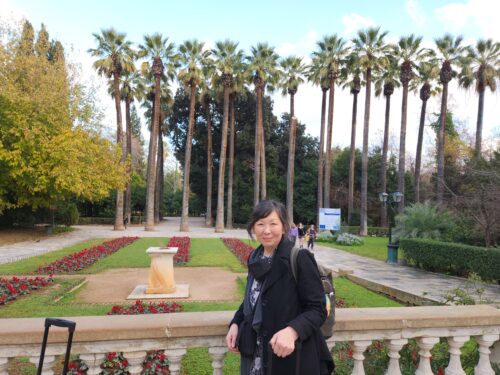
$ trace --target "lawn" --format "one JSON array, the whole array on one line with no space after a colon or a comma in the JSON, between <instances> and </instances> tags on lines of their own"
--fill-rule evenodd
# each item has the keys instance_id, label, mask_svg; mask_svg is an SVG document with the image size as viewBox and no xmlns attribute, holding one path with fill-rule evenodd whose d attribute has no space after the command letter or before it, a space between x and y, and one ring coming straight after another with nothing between
<instances>
[{"instance_id":1,"label":"lawn","mask_svg":"<svg viewBox=\"0 0 500 375\"><path fill-rule=\"evenodd\" d=\"M335 243L329 242L319 242L318 240L318 245L320 245L333 248L338 249L362 256L386 262L387 258L387 249L388 239L384 237L363 237L364 243L363 245L355 245L351 246L339 245ZM402 256L401 252L399 252L399 256Z\"/></svg>"}]
</instances>

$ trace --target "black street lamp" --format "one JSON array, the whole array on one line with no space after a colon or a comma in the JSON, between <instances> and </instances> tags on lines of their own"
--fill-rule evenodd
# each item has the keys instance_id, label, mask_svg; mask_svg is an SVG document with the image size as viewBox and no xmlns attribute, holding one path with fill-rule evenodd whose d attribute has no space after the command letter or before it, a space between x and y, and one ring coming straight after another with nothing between
<instances>
[{"instance_id":1,"label":"black street lamp","mask_svg":"<svg viewBox=\"0 0 500 375\"><path fill-rule=\"evenodd\" d=\"M399 245L397 242L393 244L392 237L392 229L391 214L388 218L389 222L389 240L387 248L387 264L397 264L398 254L398 249ZM395 212L394 211L394 207L397 206L402 199L403 195L401 192L395 192L389 194L385 192L381 192L379 195L379 199L383 204L385 208L388 202L391 209L391 213Z\"/></svg>"}]
</instances>

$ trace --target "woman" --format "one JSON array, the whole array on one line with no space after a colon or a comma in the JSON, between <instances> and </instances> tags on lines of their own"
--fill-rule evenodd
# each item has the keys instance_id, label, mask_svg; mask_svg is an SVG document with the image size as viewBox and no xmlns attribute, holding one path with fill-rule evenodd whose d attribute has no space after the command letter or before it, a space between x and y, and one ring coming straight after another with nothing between
<instances>
[{"instance_id":1,"label":"woman","mask_svg":"<svg viewBox=\"0 0 500 375\"><path fill-rule=\"evenodd\" d=\"M299 248L303 248L304 247L304 243L305 229L302 223L299 223L298 230Z\"/></svg>"},{"instance_id":2,"label":"woman","mask_svg":"<svg viewBox=\"0 0 500 375\"><path fill-rule=\"evenodd\" d=\"M255 236L260 244L251 254L248 261L248 276L244 300L235 314L226 337L226 343L230 352L241 353L240 375L291 375L298 374L317 375L330 374L333 370L333 360L319 328L326 318L323 289L314 257L307 251L299 251L297 258L297 283L293 276L290 265L290 250L294 247L287 237L288 225L286 209L282 204L272 200L260 201L253 211L247 230L251 237Z\"/></svg>"},{"instance_id":3,"label":"woman","mask_svg":"<svg viewBox=\"0 0 500 375\"><path fill-rule=\"evenodd\" d=\"M293 245L294 243L294 246L298 235L298 229L294 223L292 223L289 230L289 238Z\"/></svg>"},{"instance_id":4,"label":"woman","mask_svg":"<svg viewBox=\"0 0 500 375\"><path fill-rule=\"evenodd\" d=\"M308 237L307 246L310 251L313 251L314 245L314 241L315 241L317 237L317 233L314 225L313 226L312 224L307 232Z\"/></svg>"}]
</instances>

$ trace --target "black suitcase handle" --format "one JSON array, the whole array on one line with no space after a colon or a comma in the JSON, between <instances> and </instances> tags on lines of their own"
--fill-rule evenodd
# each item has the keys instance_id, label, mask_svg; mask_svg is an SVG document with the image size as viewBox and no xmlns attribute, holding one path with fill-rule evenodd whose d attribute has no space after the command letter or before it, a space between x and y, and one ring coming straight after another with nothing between
<instances>
[{"instance_id":1,"label":"black suitcase handle","mask_svg":"<svg viewBox=\"0 0 500 375\"><path fill-rule=\"evenodd\" d=\"M68 338L63 370L62 374L66 375L68 370L69 358L71 350L73 336L74 330L75 332L76 323L72 321L56 318L46 318L45 323L45 327L44 334L41 351L39 362L37 370L37 375L41 375L44 359L48 336L50 326L54 325L59 327L68 328Z\"/></svg>"}]
</instances>

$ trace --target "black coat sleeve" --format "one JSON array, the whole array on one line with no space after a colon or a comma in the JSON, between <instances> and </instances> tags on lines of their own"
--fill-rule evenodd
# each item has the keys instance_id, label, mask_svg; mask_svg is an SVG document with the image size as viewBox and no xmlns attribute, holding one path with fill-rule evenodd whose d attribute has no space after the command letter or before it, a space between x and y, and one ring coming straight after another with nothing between
<instances>
[{"instance_id":1,"label":"black coat sleeve","mask_svg":"<svg viewBox=\"0 0 500 375\"><path fill-rule=\"evenodd\" d=\"M288 325L296 330L301 340L303 341L309 338L315 331L319 329L325 320L327 315L325 304L325 298L322 284L316 262L312 254L305 250L300 250L297 259L297 286L300 304L301 313L297 317L290 321Z\"/></svg>"}]
</instances>

